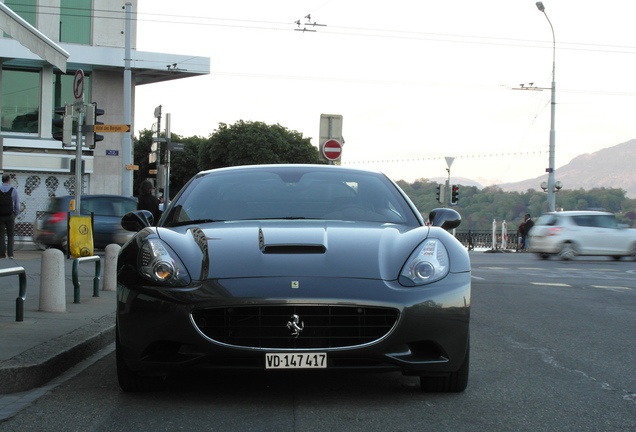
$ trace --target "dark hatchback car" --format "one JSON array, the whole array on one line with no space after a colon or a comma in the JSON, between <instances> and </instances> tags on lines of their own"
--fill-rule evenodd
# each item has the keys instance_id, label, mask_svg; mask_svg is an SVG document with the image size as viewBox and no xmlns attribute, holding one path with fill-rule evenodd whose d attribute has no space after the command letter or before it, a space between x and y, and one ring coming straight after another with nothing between
<instances>
[{"instance_id":1,"label":"dark hatchback car","mask_svg":"<svg viewBox=\"0 0 636 432\"><path fill-rule=\"evenodd\" d=\"M459 225L460 215L452 209L437 209L429 214L430 226L398 186L381 173L326 165L262 165L217 169L197 174L177 195L155 227L150 212L137 211L123 217L122 226L138 233L122 248L118 260L118 284L116 324L116 355L119 384L124 391L147 391L161 388L170 372L187 367L242 370L285 371L300 369L322 370L398 371L419 377L424 391L459 392L467 387L469 368L469 322L471 295L471 269L467 251L447 230Z\"/></svg>"},{"instance_id":2,"label":"dark hatchback car","mask_svg":"<svg viewBox=\"0 0 636 432\"><path fill-rule=\"evenodd\" d=\"M88 195L80 197L80 214L88 217L92 211L94 216L93 235L95 248L104 248L109 244L116 243L121 245L127 241L132 235L121 227L121 218L127 213L137 209L137 199L133 197L128 197L116 195ZM33 231L33 240L39 248L44 249L54 247L65 249L67 245L68 216L74 196L52 198L44 215L38 218L34 224Z\"/></svg>"}]
</instances>

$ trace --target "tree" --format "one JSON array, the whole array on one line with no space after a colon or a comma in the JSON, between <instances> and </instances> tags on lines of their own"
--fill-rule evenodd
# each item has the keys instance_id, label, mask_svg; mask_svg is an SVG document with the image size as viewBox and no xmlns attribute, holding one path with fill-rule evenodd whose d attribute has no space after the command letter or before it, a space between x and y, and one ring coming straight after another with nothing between
<instances>
[{"instance_id":1,"label":"tree","mask_svg":"<svg viewBox=\"0 0 636 432\"><path fill-rule=\"evenodd\" d=\"M218 129L211 135L209 140L200 148L199 161L199 169L203 170L221 167L254 164L308 163L312 164L323 163L320 159L317 148L311 145L309 138L305 138L298 131L291 131L280 125L268 125L262 122L248 122L242 120L230 126L221 122Z\"/></svg>"},{"instance_id":2,"label":"tree","mask_svg":"<svg viewBox=\"0 0 636 432\"><path fill-rule=\"evenodd\" d=\"M493 218L499 225L505 220L508 226L508 233L513 233L522 221L525 214L529 214L536 219L547 211L546 194L542 191L529 189L525 192L505 192L499 187L495 186L487 187L481 190L473 186L461 186L458 206L453 207L461 214L462 220L459 231L475 230L488 231L492 229ZM603 188L595 188L588 191L582 189L576 190L560 190L556 197L557 207L567 210L587 210L591 208L602 208L615 213L619 223L633 226L636 216L636 200L624 197L626 193L623 189ZM424 179L420 179L411 184L400 179L397 183L411 199L421 213L426 216L432 209L442 206L436 200L437 183Z\"/></svg>"},{"instance_id":3,"label":"tree","mask_svg":"<svg viewBox=\"0 0 636 432\"><path fill-rule=\"evenodd\" d=\"M170 185L170 198L173 198L186 183L195 175L200 171L199 166L199 157L200 149L204 147L209 140L199 136L185 138L172 134L171 140L174 142L180 142L184 144L184 151L175 152L171 152Z\"/></svg>"},{"instance_id":4,"label":"tree","mask_svg":"<svg viewBox=\"0 0 636 432\"><path fill-rule=\"evenodd\" d=\"M310 163L314 164L327 163L319 158L318 150L301 133L289 130L278 124L270 125L260 122L240 121L231 126L221 123L216 131L207 138L197 136L185 138L172 133L172 142L184 142L184 152L171 152L171 181L170 194L172 198L198 171L222 167L247 164ZM462 215L461 230L491 230L493 219L500 223L504 220L508 223L509 232L513 232L523 219L524 214L528 213L536 218L548 210L545 192L529 189L525 192L504 192L500 187L494 186L480 190L474 186L461 186L458 206L453 207ZM616 213L619 222L633 226L636 216L636 199L627 199L625 190L610 188L596 188L589 190L560 190L556 197L557 207L567 210L601 208ZM401 180L397 182L425 217L432 209L443 206L436 200L437 183L424 178L410 183ZM152 143L153 131L143 130L135 141L135 163L140 166L134 175L134 190L137 191L140 183L149 176L148 156ZM165 143L160 145L165 151Z\"/></svg>"}]
</instances>

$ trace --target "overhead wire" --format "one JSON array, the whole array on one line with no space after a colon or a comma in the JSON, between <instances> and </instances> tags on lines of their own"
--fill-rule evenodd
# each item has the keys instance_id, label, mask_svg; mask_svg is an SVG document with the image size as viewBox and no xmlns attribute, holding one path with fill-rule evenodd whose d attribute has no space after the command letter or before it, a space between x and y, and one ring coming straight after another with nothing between
<instances>
[{"instance_id":1,"label":"overhead wire","mask_svg":"<svg viewBox=\"0 0 636 432\"><path fill-rule=\"evenodd\" d=\"M322 33L333 35L433 41L438 42L509 46L536 47L544 47L552 44L552 41L546 41L523 39L468 35L444 34L402 30L355 27L330 26L321 30ZM137 17L139 21L155 23L165 23L176 24L174 19L187 20L178 24L189 24L265 30L286 30L270 26L290 25L289 31L293 30L292 22L264 21L211 17L175 16L168 16L160 14L145 14ZM330 81L414 86L477 87L454 84L417 83L413 82L376 80L295 76L271 74L224 72L212 71L212 75L222 75L270 79L287 79L321 81ZM620 54L636 54L636 46L566 42L558 42L557 47L561 50L567 50L597 52ZM486 157L490 158L526 156L549 153L547 150L517 151L484 155L458 155L458 159ZM388 160L348 161L342 163L344 164L404 163L431 160L442 160L442 156L417 158L403 158ZM560 89L560 93L574 93L623 96L636 96L636 93L609 91L577 90ZM494 86L476 86L483 89L494 89ZM535 122L539 112L537 112L531 123Z\"/></svg>"},{"instance_id":2,"label":"overhead wire","mask_svg":"<svg viewBox=\"0 0 636 432\"><path fill-rule=\"evenodd\" d=\"M331 26L321 29L322 33L333 35L415 40L454 43L531 47L542 47L553 42L547 41L486 36L420 32L416 31L355 27ZM136 12L133 19L139 22L178 25L191 25L274 31L293 31L293 21L273 21L171 14L143 13ZM283 79L340 81L361 83L442 86L447 86L451 84L430 84L396 81L290 76L271 74L220 72L212 72L213 75L227 75L241 77L253 77L271 79ZM120 20L125 20L125 12L116 10L76 8L65 8L63 13L58 7L40 5L38 10L39 14L85 17L88 11L93 18ZM626 54L636 54L636 46L566 42L557 42L559 50L569 50ZM442 159L442 156L422 158L405 158L388 161L384 160L345 162L349 164L360 164L393 162L400 163ZM575 90L559 89L563 93L582 93L625 96L636 96L636 93L586 90ZM480 157L498 157L525 154L547 153L547 151L535 151L531 152L498 153L487 155L461 155L457 158ZM14 5L13 10L18 14L31 11L20 10L20 5ZM482 88L494 89L494 86L478 86ZM278 26L290 26L282 29ZM48 7L51 11L47 12Z\"/></svg>"},{"instance_id":3,"label":"overhead wire","mask_svg":"<svg viewBox=\"0 0 636 432\"><path fill-rule=\"evenodd\" d=\"M402 157L383 159L377 159L342 161L341 165L368 165L394 163L418 163L422 162L444 160L448 155L443 156L433 155L432 156L414 157ZM488 152L485 154L457 154L453 156L456 159L485 159L507 157L515 157L547 154L549 150L530 150L528 151L496 152Z\"/></svg>"},{"instance_id":4,"label":"overhead wire","mask_svg":"<svg viewBox=\"0 0 636 432\"><path fill-rule=\"evenodd\" d=\"M418 40L428 40L440 42L532 47L542 47L547 44L552 45L551 41L471 35L464 35L444 33L433 33L405 30L334 26L330 25L320 31L327 34L339 35ZM134 20L141 22L178 25L200 25L214 27L227 27L279 31L293 31L293 21L273 21L186 15L170 15L154 13L143 13L136 12ZM55 15L85 17L87 12L92 14L93 18L125 20L125 12L117 10L76 8L70 7L64 8L65 12L60 12L60 7L41 5L37 13L44 15ZM558 49L627 54L636 54L636 46L567 42L557 41ZM31 12L20 8L21 5L14 5L13 9L17 14ZM271 27L282 25L290 26L288 28ZM76 15L69 12L76 11Z\"/></svg>"}]
</instances>

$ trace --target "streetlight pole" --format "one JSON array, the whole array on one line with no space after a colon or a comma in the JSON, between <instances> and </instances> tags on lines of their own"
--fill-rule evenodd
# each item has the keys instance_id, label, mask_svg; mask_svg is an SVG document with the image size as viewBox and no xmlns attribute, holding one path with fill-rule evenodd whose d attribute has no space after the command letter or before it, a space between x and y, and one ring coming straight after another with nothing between
<instances>
[{"instance_id":1,"label":"streetlight pole","mask_svg":"<svg viewBox=\"0 0 636 432\"><path fill-rule=\"evenodd\" d=\"M447 161L447 166L448 178L445 183L445 190L444 207L447 207L451 199L450 197L451 193L450 186L451 171L451 166L455 158L456 157L445 157L446 163Z\"/></svg>"},{"instance_id":2,"label":"streetlight pole","mask_svg":"<svg viewBox=\"0 0 636 432\"><path fill-rule=\"evenodd\" d=\"M542 2L538 1L536 5L539 11L543 13L549 24L552 32L553 40L553 58L552 73L551 96L551 123L550 132L549 153L548 182L547 196L548 210L553 212L555 209L555 114L556 100L555 67L556 45L555 35L553 26L546 13L545 12L545 8Z\"/></svg>"}]
</instances>

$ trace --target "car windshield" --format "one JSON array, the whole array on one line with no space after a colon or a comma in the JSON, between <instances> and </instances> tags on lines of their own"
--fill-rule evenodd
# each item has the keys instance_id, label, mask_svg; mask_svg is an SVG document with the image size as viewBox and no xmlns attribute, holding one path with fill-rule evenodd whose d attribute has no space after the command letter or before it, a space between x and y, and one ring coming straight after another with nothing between
<instances>
[{"instance_id":1,"label":"car windshield","mask_svg":"<svg viewBox=\"0 0 636 432\"><path fill-rule=\"evenodd\" d=\"M393 183L381 174L352 170L303 167L258 167L260 168L212 171L198 176L190 182L175 200L162 224L167 227L197 222L281 219L320 219L393 223L415 225L419 224L412 209Z\"/></svg>"},{"instance_id":2,"label":"car windshield","mask_svg":"<svg viewBox=\"0 0 636 432\"><path fill-rule=\"evenodd\" d=\"M105 216L122 217L127 213L135 210L137 206L135 201L130 199L114 197L86 197L81 200L81 205L80 214L88 214L92 213L97 216Z\"/></svg>"}]
</instances>

